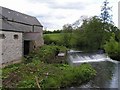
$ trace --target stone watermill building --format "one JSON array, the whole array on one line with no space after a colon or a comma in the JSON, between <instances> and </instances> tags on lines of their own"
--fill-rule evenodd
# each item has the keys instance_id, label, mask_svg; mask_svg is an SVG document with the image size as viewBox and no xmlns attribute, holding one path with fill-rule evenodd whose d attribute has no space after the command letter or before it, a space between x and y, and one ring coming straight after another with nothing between
<instances>
[{"instance_id":1,"label":"stone watermill building","mask_svg":"<svg viewBox=\"0 0 120 90\"><path fill-rule=\"evenodd\" d=\"M43 37L43 30L42 32L43 27L39 21L34 17L18 12L17 12L13 10L7 9L9 8L0 7L0 59L1 65L6 65L14 63L19 62L24 55L26 55L34 49L44 44Z\"/></svg>"}]
</instances>

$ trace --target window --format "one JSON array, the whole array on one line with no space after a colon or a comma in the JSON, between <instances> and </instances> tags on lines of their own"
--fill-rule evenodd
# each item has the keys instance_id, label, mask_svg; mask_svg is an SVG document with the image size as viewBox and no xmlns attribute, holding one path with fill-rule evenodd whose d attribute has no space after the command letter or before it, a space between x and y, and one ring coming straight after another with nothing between
<instances>
[{"instance_id":1,"label":"window","mask_svg":"<svg viewBox=\"0 0 120 90\"><path fill-rule=\"evenodd\" d=\"M18 39L18 35L16 33L14 36L14 39Z\"/></svg>"},{"instance_id":2,"label":"window","mask_svg":"<svg viewBox=\"0 0 120 90\"><path fill-rule=\"evenodd\" d=\"M5 39L6 38L4 34L0 34L0 39Z\"/></svg>"}]
</instances>

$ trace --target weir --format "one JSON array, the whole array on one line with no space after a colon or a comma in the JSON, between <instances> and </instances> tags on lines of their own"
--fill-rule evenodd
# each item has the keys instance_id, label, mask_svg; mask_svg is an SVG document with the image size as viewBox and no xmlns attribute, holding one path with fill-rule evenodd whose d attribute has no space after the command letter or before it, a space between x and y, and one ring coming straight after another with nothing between
<instances>
[{"instance_id":1,"label":"weir","mask_svg":"<svg viewBox=\"0 0 120 90\"><path fill-rule=\"evenodd\" d=\"M68 58L70 63L75 64L84 63L91 62L95 62L108 61L116 63L118 63L118 61L113 60L109 58L106 54L92 53L84 53L81 51L72 51L74 50L68 52Z\"/></svg>"},{"instance_id":2,"label":"weir","mask_svg":"<svg viewBox=\"0 0 120 90\"><path fill-rule=\"evenodd\" d=\"M81 51L77 51L71 50L68 53L68 60L69 64L73 65L71 66L76 66L81 64L83 63L87 63L91 64L96 71L97 71L97 75L94 78L94 79L87 83L79 86L77 87L72 87L72 89L81 88L100 88L109 89L107 88L111 89L115 88L116 90L120 90L120 76L119 78L120 74L120 62L115 60L110 59L105 53L101 54L96 52L97 53L85 53ZM69 90L71 90L70 88Z\"/></svg>"}]
</instances>

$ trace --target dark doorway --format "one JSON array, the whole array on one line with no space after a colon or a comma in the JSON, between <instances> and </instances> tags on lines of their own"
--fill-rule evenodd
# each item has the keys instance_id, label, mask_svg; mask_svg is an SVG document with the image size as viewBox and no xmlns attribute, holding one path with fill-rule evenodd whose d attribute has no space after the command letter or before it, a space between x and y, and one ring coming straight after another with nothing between
<instances>
[{"instance_id":1,"label":"dark doorway","mask_svg":"<svg viewBox=\"0 0 120 90\"><path fill-rule=\"evenodd\" d=\"M30 51L30 41L24 41L24 55L28 55Z\"/></svg>"}]
</instances>

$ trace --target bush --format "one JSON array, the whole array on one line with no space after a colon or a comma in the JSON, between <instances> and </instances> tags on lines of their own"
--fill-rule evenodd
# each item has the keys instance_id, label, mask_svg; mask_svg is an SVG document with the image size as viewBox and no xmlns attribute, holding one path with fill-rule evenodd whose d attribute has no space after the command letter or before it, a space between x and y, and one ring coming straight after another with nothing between
<instances>
[{"instance_id":1,"label":"bush","mask_svg":"<svg viewBox=\"0 0 120 90\"><path fill-rule=\"evenodd\" d=\"M42 46L38 51L37 54L38 56L43 62L48 63L53 63L57 62L56 58L58 54L58 53L63 51L64 53L67 49L65 47L53 45L44 45L46 46Z\"/></svg>"},{"instance_id":2,"label":"bush","mask_svg":"<svg viewBox=\"0 0 120 90\"><path fill-rule=\"evenodd\" d=\"M51 45L45 45L41 47L36 50L35 50L28 55L23 58L22 62L25 64L33 62L33 60L38 60L42 61L46 63L66 63L66 56L62 57L58 57L58 53L61 52L66 53L67 49L67 48L63 46Z\"/></svg>"},{"instance_id":3,"label":"bush","mask_svg":"<svg viewBox=\"0 0 120 90\"><path fill-rule=\"evenodd\" d=\"M53 43L53 42L50 38L50 37L46 35L45 37L44 35L44 43L48 45Z\"/></svg>"},{"instance_id":4,"label":"bush","mask_svg":"<svg viewBox=\"0 0 120 90\"><path fill-rule=\"evenodd\" d=\"M120 43L115 40L115 34L113 33L109 41L105 43L107 44L104 45L105 52L106 51L111 58L116 60L120 60Z\"/></svg>"},{"instance_id":5,"label":"bush","mask_svg":"<svg viewBox=\"0 0 120 90\"><path fill-rule=\"evenodd\" d=\"M59 73L55 72L57 73L53 75L55 76L48 76L48 78L47 78L43 81L41 87L42 85L42 88L46 90L46 89L51 88L57 88L55 89L60 88L64 88L68 87L75 86L79 85L87 81L88 81L96 75L96 71L90 66L92 65L87 64L83 64L78 67L64 66L60 66L58 67L63 69L58 71L61 73Z\"/></svg>"}]
</instances>

